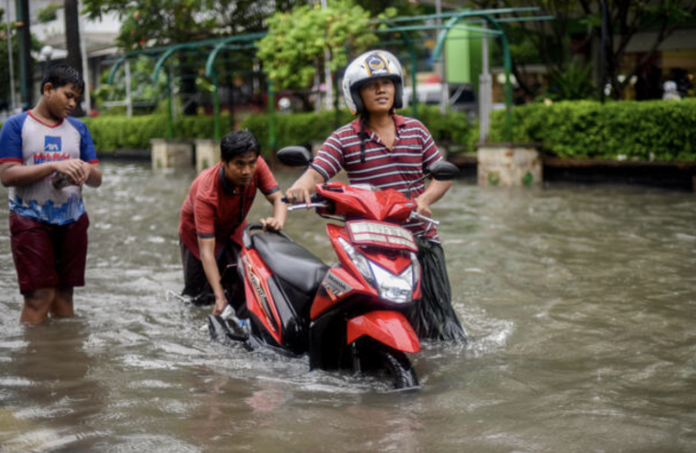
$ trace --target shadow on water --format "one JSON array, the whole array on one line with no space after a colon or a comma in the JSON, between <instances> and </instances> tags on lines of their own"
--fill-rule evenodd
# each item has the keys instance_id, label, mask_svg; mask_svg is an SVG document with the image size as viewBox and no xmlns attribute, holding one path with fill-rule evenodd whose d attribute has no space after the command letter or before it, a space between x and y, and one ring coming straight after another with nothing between
<instances>
[{"instance_id":1,"label":"shadow on water","mask_svg":"<svg viewBox=\"0 0 696 453\"><path fill-rule=\"evenodd\" d=\"M330 450L337 452L551 452L652 451L691 452L696 446L696 336L691 325L696 313L696 200L692 195L636 187L559 185L527 190L480 188L467 180L456 181L448 195L435 206L452 281L455 309L474 340L467 346L446 346L428 343L412 358L423 388L416 393L388 393L376 382L341 373L309 372L307 359L291 360L269 353L254 354L211 341L205 328L209 309L187 306L165 294L182 290L183 279L178 248L178 212L194 175L192 171L153 173L147 164L104 163L104 186L84 192L92 221L86 287L75 291L76 318L57 320L32 328L18 325L21 297L17 291L9 243L6 210L0 210L0 452L225 452L234 451L299 452ZM324 234L324 221L307 212L292 213L285 231L329 264L336 260ZM249 218L256 219L269 214L269 205L259 195ZM281 188L288 188L298 172L278 172Z\"/></svg>"}]
</instances>

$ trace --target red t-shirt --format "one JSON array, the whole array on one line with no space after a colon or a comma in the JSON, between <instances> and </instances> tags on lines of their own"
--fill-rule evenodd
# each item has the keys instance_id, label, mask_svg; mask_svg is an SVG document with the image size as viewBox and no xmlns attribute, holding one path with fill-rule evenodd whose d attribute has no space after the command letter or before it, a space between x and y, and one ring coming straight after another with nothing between
<instances>
[{"instance_id":1,"label":"red t-shirt","mask_svg":"<svg viewBox=\"0 0 696 453\"><path fill-rule=\"evenodd\" d=\"M256 171L250 184L242 188L233 187L224 177L224 170L221 163L203 171L193 182L188 195L181 209L179 233L182 241L191 252L200 260L198 237L205 238L216 238L216 251L229 238L241 245L243 231L246 225L245 218L254 201L257 189L261 190L264 195L269 195L279 190L278 184L265 161L260 156L257 161Z\"/></svg>"}]
</instances>

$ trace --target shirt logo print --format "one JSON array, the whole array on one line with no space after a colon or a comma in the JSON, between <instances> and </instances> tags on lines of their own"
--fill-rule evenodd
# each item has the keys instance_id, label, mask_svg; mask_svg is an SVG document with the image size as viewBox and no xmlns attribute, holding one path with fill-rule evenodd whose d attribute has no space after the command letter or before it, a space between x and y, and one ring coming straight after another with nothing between
<instances>
[{"instance_id":1,"label":"shirt logo print","mask_svg":"<svg viewBox=\"0 0 696 453\"><path fill-rule=\"evenodd\" d=\"M62 151L62 141L60 136L56 137L49 136L45 136L44 151L47 152L58 152Z\"/></svg>"}]
</instances>

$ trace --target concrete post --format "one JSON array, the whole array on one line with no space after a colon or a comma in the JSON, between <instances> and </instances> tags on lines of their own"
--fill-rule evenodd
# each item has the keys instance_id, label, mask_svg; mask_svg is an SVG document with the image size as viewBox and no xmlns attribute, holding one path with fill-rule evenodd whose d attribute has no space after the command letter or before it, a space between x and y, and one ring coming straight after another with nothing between
<instances>
[{"instance_id":1,"label":"concrete post","mask_svg":"<svg viewBox=\"0 0 696 453\"><path fill-rule=\"evenodd\" d=\"M220 140L200 139L195 139L195 148L196 170L198 173L217 164L220 160Z\"/></svg>"},{"instance_id":2,"label":"concrete post","mask_svg":"<svg viewBox=\"0 0 696 453\"><path fill-rule=\"evenodd\" d=\"M478 165L478 184L482 186L525 186L540 185L543 181L543 166L536 145L532 144L512 143L487 143L478 145L477 157Z\"/></svg>"},{"instance_id":3,"label":"concrete post","mask_svg":"<svg viewBox=\"0 0 696 453\"><path fill-rule=\"evenodd\" d=\"M193 146L190 141L177 139L163 139L159 138L150 140L152 151L151 150L152 166L153 170L160 170L168 168L183 167L190 167L193 159Z\"/></svg>"}]
</instances>

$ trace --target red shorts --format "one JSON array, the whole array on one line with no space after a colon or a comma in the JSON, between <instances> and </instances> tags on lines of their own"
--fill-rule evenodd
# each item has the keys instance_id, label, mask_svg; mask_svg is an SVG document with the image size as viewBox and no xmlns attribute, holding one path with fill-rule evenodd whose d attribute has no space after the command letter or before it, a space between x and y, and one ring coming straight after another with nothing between
<instances>
[{"instance_id":1,"label":"red shorts","mask_svg":"<svg viewBox=\"0 0 696 453\"><path fill-rule=\"evenodd\" d=\"M89 224L89 218L85 212L76 222L64 225L53 225L40 222L19 215L14 212L10 212L10 224L11 246L19 283L20 291L24 293L45 288L84 286L84 280L87 246L87 231Z\"/></svg>"}]
</instances>

